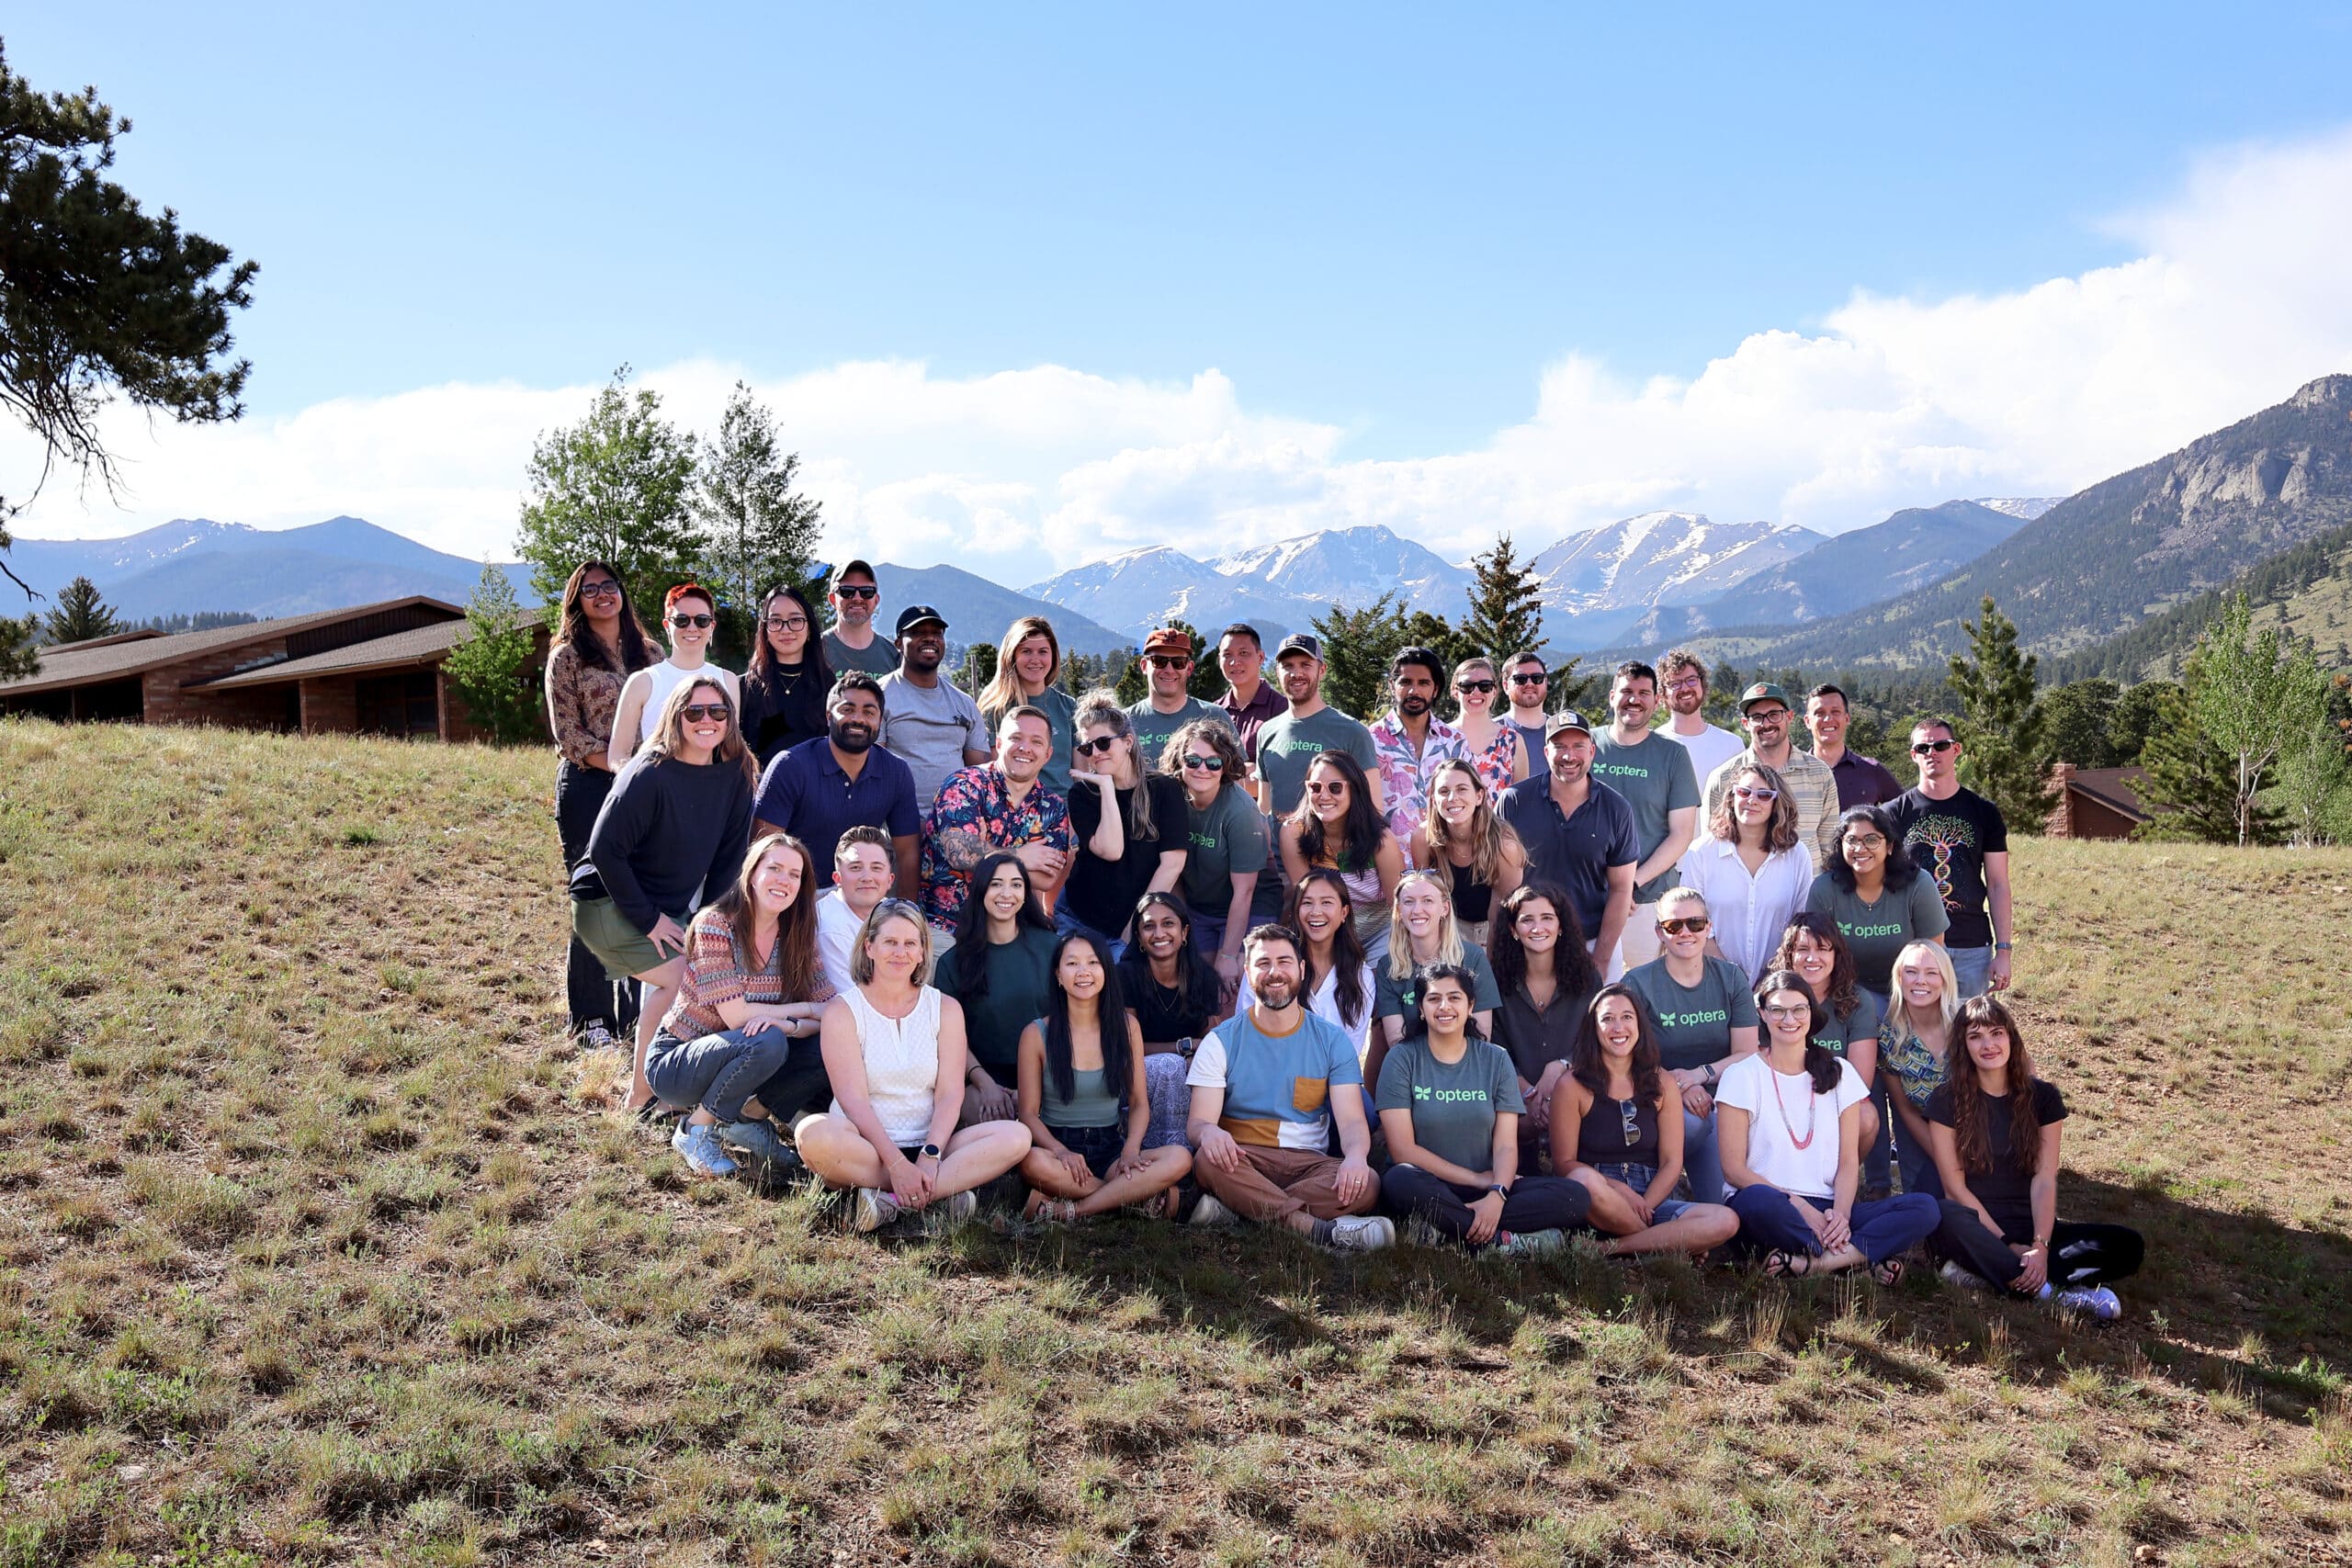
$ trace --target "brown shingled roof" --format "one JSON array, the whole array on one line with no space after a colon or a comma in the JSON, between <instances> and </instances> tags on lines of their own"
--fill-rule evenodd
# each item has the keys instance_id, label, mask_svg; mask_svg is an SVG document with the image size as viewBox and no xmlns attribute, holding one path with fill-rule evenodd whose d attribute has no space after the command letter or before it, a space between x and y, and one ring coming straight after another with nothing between
<instances>
[{"instance_id":1,"label":"brown shingled roof","mask_svg":"<svg viewBox=\"0 0 2352 1568\"><path fill-rule=\"evenodd\" d=\"M280 637L314 627L410 605L427 605L459 615L459 607L425 595L411 595L389 601L187 633L125 641L104 641L42 654L35 675L0 683L0 696L18 696L130 677L213 651Z\"/></svg>"},{"instance_id":2,"label":"brown shingled roof","mask_svg":"<svg viewBox=\"0 0 2352 1568\"><path fill-rule=\"evenodd\" d=\"M273 684L328 674L364 673L373 670L405 667L425 660L437 660L471 635L469 624L462 619L419 627L300 659L266 665L199 683L192 689L207 691ZM536 611L522 617L525 625L537 626L541 616Z\"/></svg>"},{"instance_id":3,"label":"brown shingled roof","mask_svg":"<svg viewBox=\"0 0 2352 1568\"><path fill-rule=\"evenodd\" d=\"M2146 769L2137 765L2117 768L2076 771L2068 781L2068 784L2121 814L2139 821L2149 820L2152 809L2141 801L2137 787L2146 779Z\"/></svg>"}]
</instances>

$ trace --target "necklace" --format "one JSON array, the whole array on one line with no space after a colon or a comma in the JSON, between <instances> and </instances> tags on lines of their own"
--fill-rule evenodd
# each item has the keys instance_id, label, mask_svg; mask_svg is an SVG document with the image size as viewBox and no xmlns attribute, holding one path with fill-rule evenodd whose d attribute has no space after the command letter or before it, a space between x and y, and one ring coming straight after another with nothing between
<instances>
[{"instance_id":1,"label":"necklace","mask_svg":"<svg viewBox=\"0 0 2352 1568\"><path fill-rule=\"evenodd\" d=\"M1808 1095L1808 1119L1806 1130L1802 1136L1797 1134L1789 1118L1779 1079L1782 1075L1767 1062L1773 1082L1775 1102L1783 1126L1796 1149L1803 1150L1808 1148L1815 1135L1817 1122L1818 1096Z\"/></svg>"}]
</instances>

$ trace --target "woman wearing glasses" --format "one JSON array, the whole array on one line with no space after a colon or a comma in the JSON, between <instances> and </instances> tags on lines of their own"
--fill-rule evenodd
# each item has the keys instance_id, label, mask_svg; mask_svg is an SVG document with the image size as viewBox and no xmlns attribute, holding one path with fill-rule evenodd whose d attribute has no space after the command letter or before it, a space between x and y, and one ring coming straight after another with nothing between
<instances>
[{"instance_id":1,"label":"woman wearing glasses","mask_svg":"<svg viewBox=\"0 0 2352 1568\"><path fill-rule=\"evenodd\" d=\"M733 671L707 662L716 618L715 599L707 591L692 582L672 588L665 598L664 619L671 652L666 660L629 675L617 702L614 723L614 754L624 759L634 754L648 738L648 716L658 716L679 683L692 678L707 678L719 683L732 711L741 712L740 681Z\"/></svg>"},{"instance_id":2,"label":"woman wearing glasses","mask_svg":"<svg viewBox=\"0 0 2352 1568\"><path fill-rule=\"evenodd\" d=\"M1229 726L1221 720L1192 720L1176 733L1164 757L1162 770L1178 780L1185 794L1190 848L1179 887L1192 913L1193 939L1204 958L1213 964L1220 982L1222 999L1229 1003L1238 993L1242 975L1241 949L1258 885L1267 870L1270 854L1269 829L1244 784L1245 762Z\"/></svg>"},{"instance_id":3,"label":"woman wearing glasses","mask_svg":"<svg viewBox=\"0 0 2352 1568\"><path fill-rule=\"evenodd\" d=\"M559 751L554 810L567 876L585 855L589 833L614 782L617 764L611 750L617 702L628 675L653 663L653 650L629 604L626 586L609 564L594 559L577 567L565 586L557 630L546 667L546 699L549 726ZM634 996L609 981L595 956L575 937L569 943L567 987L571 1032L590 1049L609 1046L636 1019Z\"/></svg>"},{"instance_id":4,"label":"woman wearing glasses","mask_svg":"<svg viewBox=\"0 0 2352 1568\"><path fill-rule=\"evenodd\" d=\"M1468 944L1485 947L1495 908L1517 889L1525 875L1526 855L1515 831L1499 819L1488 789L1473 761L1456 760L1442 763L1429 782L1430 807L1428 817L1413 829L1407 847L1409 863L1434 869L1448 878L1455 917Z\"/></svg>"},{"instance_id":5,"label":"woman wearing glasses","mask_svg":"<svg viewBox=\"0 0 2352 1568\"><path fill-rule=\"evenodd\" d=\"M799 590L786 585L772 592L763 604L751 658L741 685L744 734L763 770L783 750L829 732L827 705L834 681L810 605Z\"/></svg>"},{"instance_id":6,"label":"woman wearing glasses","mask_svg":"<svg viewBox=\"0 0 2352 1568\"><path fill-rule=\"evenodd\" d=\"M1933 1233L1942 1215L1938 1201L1917 1191L1878 1201L1858 1201L1865 1089L1850 1066L1814 1039L1820 1009L1804 981L1793 972L1773 971L1758 985L1753 1002L1766 1021L1767 1043L1725 1072L1719 1089L1723 1174L1735 1190L1729 1202L1740 1220L1739 1240L1747 1250L1763 1255L1765 1273L1776 1276L1819 1274L1868 1266L1882 1286L1898 1283L1905 1269L1898 1256Z\"/></svg>"},{"instance_id":7,"label":"woman wearing glasses","mask_svg":"<svg viewBox=\"0 0 2352 1568\"><path fill-rule=\"evenodd\" d=\"M1791 917L1804 908L1815 874L1811 853L1798 837L1796 807L1778 771L1759 761L1744 765L1723 795L1703 836L1679 861L1680 881L1702 894L1712 917L1710 951L1737 964L1753 983L1766 972Z\"/></svg>"},{"instance_id":8,"label":"woman wearing glasses","mask_svg":"<svg viewBox=\"0 0 2352 1568\"><path fill-rule=\"evenodd\" d=\"M1924 940L1939 943L1950 921L1933 880L1916 866L1884 808L1856 806L1839 816L1837 856L1814 880L1805 907L1834 919L1853 954L1858 982L1884 1009L1892 991L1892 970L1896 953L1908 942Z\"/></svg>"},{"instance_id":9,"label":"woman wearing glasses","mask_svg":"<svg viewBox=\"0 0 2352 1568\"><path fill-rule=\"evenodd\" d=\"M1069 805L1078 851L1056 912L1058 931L1086 931L1102 940L1114 960L1131 941L1135 909L1145 893L1172 889L1183 873L1188 852L1186 792L1175 779L1148 770L1136 745L1130 717L1108 691L1095 691L1080 702L1074 718L1077 733Z\"/></svg>"},{"instance_id":10,"label":"woman wearing glasses","mask_svg":"<svg viewBox=\"0 0 2352 1568\"><path fill-rule=\"evenodd\" d=\"M684 972L687 942L684 927L699 895L715 897L736 880L750 833L753 767L727 692L714 680L698 677L672 691L649 744L619 774L590 833L587 852L571 876L574 932L615 980L634 979L642 987L628 1107L635 1111L653 1097L644 1071L648 1048Z\"/></svg>"},{"instance_id":11,"label":"woman wearing glasses","mask_svg":"<svg viewBox=\"0 0 2352 1568\"><path fill-rule=\"evenodd\" d=\"M1494 665L1483 657L1473 657L1459 663L1453 673L1453 692L1461 714L1455 725L1464 740L1467 760L1490 798L1528 776L1529 758L1517 727L1495 716L1499 683Z\"/></svg>"},{"instance_id":12,"label":"woman wearing glasses","mask_svg":"<svg viewBox=\"0 0 2352 1568\"><path fill-rule=\"evenodd\" d=\"M1046 618L1031 615L1013 621L999 643L994 674L978 694L978 705L985 725L993 739L1003 716L1019 706L1033 706L1046 715L1053 749L1038 777L1049 794L1069 795L1073 762L1075 697L1055 683L1060 664L1059 640Z\"/></svg>"},{"instance_id":13,"label":"woman wearing glasses","mask_svg":"<svg viewBox=\"0 0 2352 1568\"><path fill-rule=\"evenodd\" d=\"M1685 1201L1674 1196L1683 1171L1684 1119L1679 1089L1663 1070L1647 1006L1623 982L1602 986L1584 1010L1570 1055L1568 1074L1551 1099L1548 1132L1554 1168L1588 1190L1591 1226L1611 1237L1602 1249L1613 1255L1674 1251L1701 1254L1729 1240L1738 1229L1737 1216L1723 1204Z\"/></svg>"},{"instance_id":14,"label":"woman wearing glasses","mask_svg":"<svg viewBox=\"0 0 2352 1568\"><path fill-rule=\"evenodd\" d=\"M1723 1201L1724 1168L1718 1147L1714 1094L1725 1070L1758 1048L1758 1018L1747 975L1729 960L1707 954L1710 912L1703 894L1681 886L1662 896L1656 916L1661 956L1629 971L1623 981L1648 1007L1657 1035L1661 1065L1678 1086L1685 1111L1685 1157L1692 1199L1707 1204Z\"/></svg>"},{"instance_id":15,"label":"woman wearing glasses","mask_svg":"<svg viewBox=\"0 0 2352 1568\"><path fill-rule=\"evenodd\" d=\"M1312 868L1335 870L1344 884L1354 912L1356 933L1367 959L1376 964L1386 955L1391 901L1406 865L1404 849L1375 804L1363 763L1346 751L1327 749L1308 764L1299 803L1280 826L1280 847L1288 884L1298 885Z\"/></svg>"},{"instance_id":16,"label":"woman wearing glasses","mask_svg":"<svg viewBox=\"0 0 2352 1568\"><path fill-rule=\"evenodd\" d=\"M1890 1190L1891 1148L1883 1089L1877 1079L1878 1036L1884 1011L1878 998L1857 984L1852 953L1832 918L1805 909L1793 915L1768 968L1798 973L1820 1007L1815 1039L1852 1066L1871 1095L1863 1106L1864 1143L1862 1179L1865 1196L1876 1196Z\"/></svg>"}]
</instances>

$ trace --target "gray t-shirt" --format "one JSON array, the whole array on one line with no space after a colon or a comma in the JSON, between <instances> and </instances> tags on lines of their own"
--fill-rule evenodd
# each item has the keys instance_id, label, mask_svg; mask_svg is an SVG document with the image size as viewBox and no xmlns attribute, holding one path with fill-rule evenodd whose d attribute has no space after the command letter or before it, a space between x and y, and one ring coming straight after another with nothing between
<instances>
[{"instance_id":1,"label":"gray t-shirt","mask_svg":"<svg viewBox=\"0 0 2352 1568\"><path fill-rule=\"evenodd\" d=\"M1198 719L1213 719L1232 731L1231 716L1219 706L1188 695L1182 708L1172 714L1159 712L1148 698L1126 708L1142 768L1159 772L1167 742L1177 731Z\"/></svg>"},{"instance_id":2,"label":"gray t-shirt","mask_svg":"<svg viewBox=\"0 0 2352 1568\"><path fill-rule=\"evenodd\" d=\"M1619 743L1605 730L1594 737L1596 754L1590 773L1615 790L1633 810L1642 860L1655 852L1667 836L1668 812L1684 807L1697 808L1702 801L1690 750L1653 730L1633 744ZM1636 886L1634 900L1638 904L1654 903L1662 894L1680 885L1679 868L1671 865L1653 880Z\"/></svg>"},{"instance_id":3,"label":"gray t-shirt","mask_svg":"<svg viewBox=\"0 0 2352 1568\"><path fill-rule=\"evenodd\" d=\"M1415 1142L1432 1155L1475 1172L1491 1168L1496 1117L1501 1113L1525 1114L1525 1104L1510 1055L1490 1042L1470 1039L1461 1061L1448 1066L1437 1060L1425 1037L1414 1037L1394 1045L1385 1057L1375 1098L1377 1111L1409 1110Z\"/></svg>"},{"instance_id":4,"label":"gray t-shirt","mask_svg":"<svg viewBox=\"0 0 2352 1568\"><path fill-rule=\"evenodd\" d=\"M1891 991L1892 966L1903 945L1943 934L1950 922L1939 893L1929 874L1917 871L1908 889L1883 888L1879 898L1866 904L1857 894L1841 889L1827 872L1816 874L1807 898L1807 909L1834 919L1854 956L1858 985L1884 996Z\"/></svg>"},{"instance_id":5,"label":"gray t-shirt","mask_svg":"<svg viewBox=\"0 0 2352 1568\"><path fill-rule=\"evenodd\" d=\"M989 752L991 740L975 701L944 678L928 689L894 673L880 680L885 700L884 748L906 761L913 774L918 804L927 819L939 789L950 774L967 766L964 751Z\"/></svg>"},{"instance_id":6,"label":"gray t-shirt","mask_svg":"<svg viewBox=\"0 0 2352 1568\"><path fill-rule=\"evenodd\" d=\"M1747 975L1736 963L1707 956L1697 986L1686 988L1673 978L1662 957L1627 971L1623 983L1650 1006L1663 1067L1679 1070L1699 1067L1729 1055L1731 1029L1758 1026L1759 1020Z\"/></svg>"},{"instance_id":7,"label":"gray t-shirt","mask_svg":"<svg viewBox=\"0 0 2352 1568\"><path fill-rule=\"evenodd\" d=\"M1264 724L1259 732L1257 763L1260 775L1269 785L1273 814L1283 817L1295 808L1303 794L1306 771L1316 757L1325 750L1344 750L1355 758L1371 779L1378 779L1379 759L1369 728L1328 705L1303 720L1288 711Z\"/></svg>"},{"instance_id":8,"label":"gray t-shirt","mask_svg":"<svg viewBox=\"0 0 2352 1568\"><path fill-rule=\"evenodd\" d=\"M865 649L854 649L842 641L836 631L829 630L823 634L822 641L829 665L836 674L854 670L879 677L895 671L899 666L899 654L891 640L877 634Z\"/></svg>"},{"instance_id":9,"label":"gray t-shirt","mask_svg":"<svg viewBox=\"0 0 2352 1568\"><path fill-rule=\"evenodd\" d=\"M1415 964L1408 976L1399 979L1391 973L1392 958L1382 958L1374 963L1375 979L1374 1018L1402 1017L1408 1021L1408 1030L1418 1027L1419 1005L1426 966ZM1492 1011L1501 1006L1501 998L1486 952L1475 945L1464 943L1462 964L1471 974L1471 1000L1473 1011Z\"/></svg>"},{"instance_id":10,"label":"gray t-shirt","mask_svg":"<svg viewBox=\"0 0 2352 1568\"><path fill-rule=\"evenodd\" d=\"M1180 887L1185 901L1197 914L1223 919L1230 909L1233 874L1257 872L1263 881L1270 858L1271 829L1244 787L1235 784L1222 787L1206 808L1188 805L1189 853Z\"/></svg>"}]
</instances>

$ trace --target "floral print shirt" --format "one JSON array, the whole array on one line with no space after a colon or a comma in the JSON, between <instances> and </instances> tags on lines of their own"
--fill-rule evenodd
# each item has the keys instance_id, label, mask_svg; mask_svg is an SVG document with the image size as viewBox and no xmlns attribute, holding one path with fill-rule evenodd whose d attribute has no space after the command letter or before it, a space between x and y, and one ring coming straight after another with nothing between
<instances>
[{"instance_id":1,"label":"floral print shirt","mask_svg":"<svg viewBox=\"0 0 2352 1568\"><path fill-rule=\"evenodd\" d=\"M953 928L968 896L968 871L955 868L943 840L956 834L976 837L981 854L1038 841L1066 852L1076 847L1066 800L1035 783L1017 804L1011 797L1002 770L993 762L957 770L941 786L922 837L921 862L923 914L935 924Z\"/></svg>"},{"instance_id":2,"label":"floral print shirt","mask_svg":"<svg viewBox=\"0 0 2352 1568\"><path fill-rule=\"evenodd\" d=\"M586 766L592 756L609 748L617 703L626 678L621 672L588 665L570 644L558 644L551 651L546 666L546 698L550 729L561 757L579 766Z\"/></svg>"},{"instance_id":3,"label":"floral print shirt","mask_svg":"<svg viewBox=\"0 0 2352 1568\"><path fill-rule=\"evenodd\" d=\"M1369 728L1379 761L1378 771L1385 799L1387 824L1402 841L1421 823L1427 815L1429 781L1442 765L1454 760L1471 761L1465 742L1459 731L1432 714L1420 754L1417 758L1399 717L1391 710Z\"/></svg>"}]
</instances>

